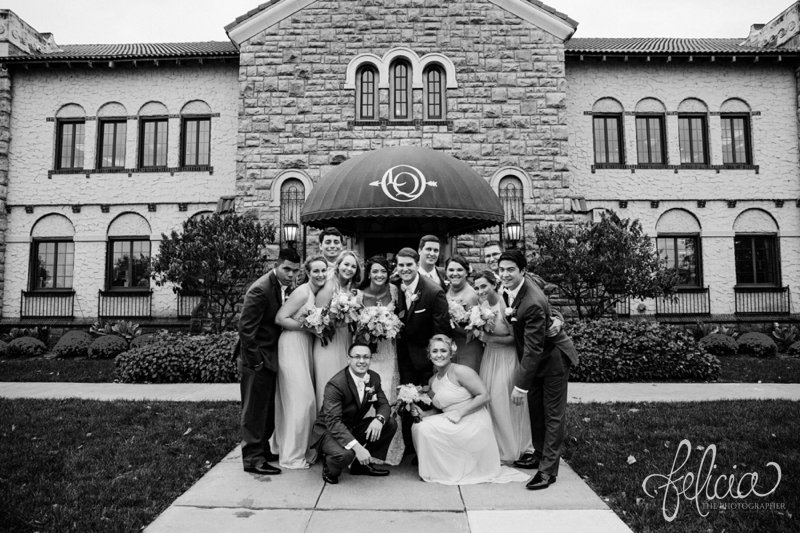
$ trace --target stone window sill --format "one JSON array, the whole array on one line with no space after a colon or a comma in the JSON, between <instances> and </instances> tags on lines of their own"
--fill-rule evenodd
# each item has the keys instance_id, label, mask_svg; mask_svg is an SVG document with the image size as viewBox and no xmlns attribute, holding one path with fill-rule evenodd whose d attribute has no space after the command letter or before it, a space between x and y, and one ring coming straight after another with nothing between
<instances>
[{"instance_id":1,"label":"stone window sill","mask_svg":"<svg viewBox=\"0 0 800 533\"><path fill-rule=\"evenodd\" d=\"M130 177L135 173L169 173L173 176L175 173L190 172L206 172L213 176L214 170L213 166L200 165L199 166L161 167L125 168L108 168L86 169L61 169L48 171L48 178L51 180L53 175L83 175L87 178L95 174L126 174Z\"/></svg>"},{"instance_id":2,"label":"stone window sill","mask_svg":"<svg viewBox=\"0 0 800 533\"><path fill-rule=\"evenodd\" d=\"M750 170L759 175L759 165L735 164L716 165L696 164L671 165L667 164L627 164L605 163L596 163L590 166L592 175L598 170L629 170L634 173L638 170L672 170L676 175L681 170L712 170L718 173L722 170Z\"/></svg>"}]
</instances>

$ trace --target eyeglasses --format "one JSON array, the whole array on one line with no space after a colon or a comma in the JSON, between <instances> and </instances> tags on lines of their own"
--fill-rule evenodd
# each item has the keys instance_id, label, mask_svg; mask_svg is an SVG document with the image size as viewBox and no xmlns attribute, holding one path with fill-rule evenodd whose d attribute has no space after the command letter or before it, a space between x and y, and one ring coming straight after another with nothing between
<instances>
[{"instance_id":1,"label":"eyeglasses","mask_svg":"<svg viewBox=\"0 0 800 533\"><path fill-rule=\"evenodd\" d=\"M352 355L348 355L349 358L357 360L361 360L366 361L370 360L372 356L370 355L358 355L354 356Z\"/></svg>"}]
</instances>

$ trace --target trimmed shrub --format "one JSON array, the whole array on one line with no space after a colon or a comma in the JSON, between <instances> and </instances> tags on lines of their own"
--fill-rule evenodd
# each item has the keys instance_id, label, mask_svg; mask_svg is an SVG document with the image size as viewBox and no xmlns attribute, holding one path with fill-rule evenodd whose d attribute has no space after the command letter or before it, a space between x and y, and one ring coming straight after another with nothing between
<instances>
[{"instance_id":1,"label":"trimmed shrub","mask_svg":"<svg viewBox=\"0 0 800 533\"><path fill-rule=\"evenodd\" d=\"M570 380L574 381L601 382L650 381L673 381L677 380L714 381L719 377L720 364L718 359L701 348L690 333L680 327L662 324L652 321L599 319L599 320L568 323L567 333L572 337L580 357L579 365L571 370Z\"/></svg>"},{"instance_id":2,"label":"trimmed shrub","mask_svg":"<svg viewBox=\"0 0 800 533\"><path fill-rule=\"evenodd\" d=\"M117 375L122 382L131 383L179 383L183 382L204 383L229 383L238 381L238 371L236 362L232 354L238 337L234 331L225 333L194 336L178 333L158 333L153 342L131 349L117 356L115 363Z\"/></svg>"},{"instance_id":3,"label":"trimmed shrub","mask_svg":"<svg viewBox=\"0 0 800 533\"><path fill-rule=\"evenodd\" d=\"M88 350L88 357L91 359L112 359L128 349L128 344L125 339L117 335L106 335L97 338L93 341Z\"/></svg>"},{"instance_id":4,"label":"trimmed shrub","mask_svg":"<svg viewBox=\"0 0 800 533\"><path fill-rule=\"evenodd\" d=\"M6 357L6 355L7 343L1 340L0 341L0 357Z\"/></svg>"},{"instance_id":5,"label":"trimmed shrub","mask_svg":"<svg viewBox=\"0 0 800 533\"><path fill-rule=\"evenodd\" d=\"M788 356L796 357L800 357L800 341L797 341L790 345L786 352Z\"/></svg>"},{"instance_id":6,"label":"trimmed shrub","mask_svg":"<svg viewBox=\"0 0 800 533\"><path fill-rule=\"evenodd\" d=\"M702 338L699 342L699 346L706 350L709 353L713 355L720 356L735 355L738 350L738 345L735 339L731 336L719 333L713 333Z\"/></svg>"},{"instance_id":7,"label":"trimmed shrub","mask_svg":"<svg viewBox=\"0 0 800 533\"><path fill-rule=\"evenodd\" d=\"M130 343L130 347L131 349L140 347L151 343L157 341L157 336L154 334L145 334L133 338Z\"/></svg>"},{"instance_id":8,"label":"trimmed shrub","mask_svg":"<svg viewBox=\"0 0 800 533\"><path fill-rule=\"evenodd\" d=\"M8 343L6 350L6 356L10 358L30 357L41 356L47 351L46 345L40 340L33 337L17 337Z\"/></svg>"},{"instance_id":9,"label":"trimmed shrub","mask_svg":"<svg viewBox=\"0 0 800 533\"><path fill-rule=\"evenodd\" d=\"M17 338L24 337L32 337L42 341L46 346L50 340L50 328L45 326L38 327L26 328L13 328L6 334L1 337L4 341L9 342Z\"/></svg>"},{"instance_id":10,"label":"trimmed shrub","mask_svg":"<svg viewBox=\"0 0 800 533\"><path fill-rule=\"evenodd\" d=\"M750 355L761 358L766 357L774 357L777 353L777 345L769 336L763 333L753 332L749 332L740 336L737 342L740 354Z\"/></svg>"},{"instance_id":11,"label":"trimmed shrub","mask_svg":"<svg viewBox=\"0 0 800 533\"><path fill-rule=\"evenodd\" d=\"M52 351L55 357L63 358L86 357L93 340L91 336L88 332L80 330L70 330L63 335L56 344Z\"/></svg>"}]
</instances>

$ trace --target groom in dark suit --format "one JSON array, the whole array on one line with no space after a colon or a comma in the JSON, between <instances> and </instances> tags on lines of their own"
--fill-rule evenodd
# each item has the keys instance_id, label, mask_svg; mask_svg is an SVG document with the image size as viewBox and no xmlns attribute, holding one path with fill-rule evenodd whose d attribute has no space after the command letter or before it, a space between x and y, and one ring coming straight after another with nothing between
<instances>
[{"instance_id":1,"label":"groom in dark suit","mask_svg":"<svg viewBox=\"0 0 800 533\"><path fill-rule=\"evenodd\" d=\"M374 467L371 463L372 456L384 461L397 427L394 418L390 416L390 406L381 386L380 376L369 368L372 353L369 346L356 342L350 347L348 355L348 366L333 376L325 386L322 407L313 428L310 446L317 449L324 458L322 478L328 483L337 484L342 470L350 464L350 475L386 476L390 472ZM375 411L375 417L366 417L372 407Z\"/></svg>"},{"instance_id":2,"label":"groom in dark suit","mask_svg":"<svg viewBox=\"0 0 800 533\"><path fill-rule=\"evenodd\" d=\"M507 304L507 313L515 339L517 355L521 362L514 378L514 389L511 396L513 404L521 405L527 396L535 454L532 462L537 463L538 471L526 485L529 490L545 489L556 481L560 458L563 448L568 379L570 367L578 363L578 357L570 338L562 333L555 337L547 337L546 332L551 322L551 312L548 300L540 288L525 276L526 262L523 254L517 250L510 250L502 253L499 259L499 277L504 287L503 297Z\"/></svg>"},{"instance_id":3,"label":"groom in dark suit","mask_svg":"<svg viewBox=\"0 0 800 533\"><path fill-rule=\"evenodd\" d=\"M255 281L247 291L238 325L239 339L235 349L237 355L240 375L242 452L244 471L252 473L266 475L280 474L280 469L266 463L277 459L270 450L268 441L275 429L275 391L278 366L277 346L281 328L275 324L276 313L283 303L287 291L300 267L300 258L296 251L286 248L280 250L275 268Z\"/></svg>"}]
</instances>

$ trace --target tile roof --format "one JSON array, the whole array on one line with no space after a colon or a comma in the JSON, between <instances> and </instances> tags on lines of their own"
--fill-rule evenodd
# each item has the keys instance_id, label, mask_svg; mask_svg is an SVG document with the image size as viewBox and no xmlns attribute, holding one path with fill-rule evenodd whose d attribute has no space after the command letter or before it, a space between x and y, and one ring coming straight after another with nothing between
<instances>
[{"instance_id":1,"label":"tile roof","mask_svg":"<svg viewBox=\"0 0 800 533\"><path fill-rule=\"evenodd\" d=\"M91 60L138 59L165 58L238 56L238 50L228 41L209 41L207 42L160 43L108 44L91 44L59 45L60 51L8 57L2 61Z\"/></svg>"},{"instance_id":2,"label":"tile roof","mask_svg":"<svg viewBox=\"0 0 800 533\"><path fill-rule=\"evenodd\" d=\"M622 54L780 54L792 54L800 51L796 48L768 48L749 45L740 45L746 38L665 38L648 37L644 38L573 38L566 43L566 53L571 54L583 53Z\"/></svg>"}]
</instances>

